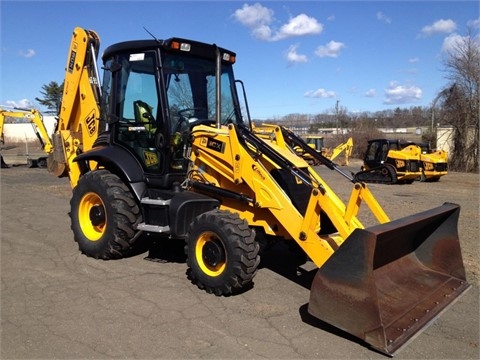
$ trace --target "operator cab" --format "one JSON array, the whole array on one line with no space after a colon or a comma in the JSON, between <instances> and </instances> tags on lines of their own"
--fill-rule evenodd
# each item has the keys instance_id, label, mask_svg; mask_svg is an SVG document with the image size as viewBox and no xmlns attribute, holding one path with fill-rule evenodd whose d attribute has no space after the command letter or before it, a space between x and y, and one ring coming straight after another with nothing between
<instances>
[{"instance_id":1,"label":"operator cab","mask_svg":"<svg viewBox=\"0 0 480 360\"><path fill-rule=\"evenodd\" d=\"M101 106L103 117L109 125L110 142L125 149L142 168L146 178L168 187L173 181L180 181L185 178L188 165L189 137L193 126L200 124L215 125L219 118L222 126L230 123L239 124L243 122L235 84L232 65L235 61L235 53L216 46L183 39L173 38L166 40L145 40L124 42L110 46L104 51L103 60L105 69L102 90L102 102ZM220 73L220 113L218 118L216 77ZM217 62L222 65L217 73Z\"/></svg>"}]
</instances>

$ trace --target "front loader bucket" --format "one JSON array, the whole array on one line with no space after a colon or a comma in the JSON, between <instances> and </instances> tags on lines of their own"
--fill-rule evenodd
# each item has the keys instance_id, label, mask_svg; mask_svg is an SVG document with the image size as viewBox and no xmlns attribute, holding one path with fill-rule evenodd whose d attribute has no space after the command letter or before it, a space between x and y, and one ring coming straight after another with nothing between
<instances>
[{"instance_id":1,"label":"front loader bucket","mask_svg":"<svg viewBox=\"0 0 480 360\"><path fill-rule=\"evenodd\" d=\"M366 229L356 229L318 271L314 278L311 289L308 311L312 315L363 340L377 350L391 356L417 334L425 328L462 294L471 286L466 281L457 230L457 225L460 207L450 203L446 203L440 207Z\"/></svg>"}]
</instances>

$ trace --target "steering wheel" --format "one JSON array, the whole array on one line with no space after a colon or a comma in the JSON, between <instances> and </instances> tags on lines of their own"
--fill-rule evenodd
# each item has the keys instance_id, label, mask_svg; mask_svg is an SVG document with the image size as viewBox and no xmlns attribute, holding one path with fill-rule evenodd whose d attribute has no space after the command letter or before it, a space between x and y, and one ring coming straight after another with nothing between
<instances>
[{"instance_id":1,"label":"steering wheel","mask_svg":"<svg viewBox=\"0 0 480 360\"><path fill-rule=\"evenodd\" d=\"M177 112L180 118L176 126L176 131L180 131L181 128L183 123L186 123L190 130L194 126L201 124L212 124L216 123L212 120L204 119L199 119L193 116L197 110L205 110L205 108L201 107L196 107L194 108L188 108L182 109L178 111ZM191 115L190 117L189 115L185 113L189 113L190 111Z\"/></svg>"},{"instance_id":2,"label":"steering wheel","mask_svg":"<svg viewBox=\"0 0 480 360\"><path fill-rule=\"evenodd\" d=\"M204 108L199 107L195 107L193 108L186 108L182 109L177 112L179 116L185 119L187 119L193 117L194 113L199 110L204 110ZM191 116L185 116L184 114L188 112L190 112L192 113Z\"/></svg>"}]
</instances>

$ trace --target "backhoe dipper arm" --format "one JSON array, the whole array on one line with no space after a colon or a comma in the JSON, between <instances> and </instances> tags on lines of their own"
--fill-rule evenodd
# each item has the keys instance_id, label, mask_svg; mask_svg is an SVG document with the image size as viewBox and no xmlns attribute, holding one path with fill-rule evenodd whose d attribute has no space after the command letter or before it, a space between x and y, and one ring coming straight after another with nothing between
<instances>
[{"instance_id":1,"label":"backhoe dipper arm","mask_svg":"<svg viewBox=\"0 0 480 360\"><path fill-rule=\"evenodd\" d=\"M76 186L81 173L79 166L74 160L77 155L92 148L95 140L101 131L99 97L100 99L100 85L96 63L100 41L98 35L93 31L77 27L74 30L69 51L65 73L64 88L58 124L53 137L54 149L53 158L49 165L49 170L59 177L69 176L72 187Z\"/></svg>"},{"instance_id":2,"label":"backhoe dipper arm","mask_svg":"<svg viewBox=\"0 0 480 360\"><path fill-rule=\"evenodd\" d=\"M353 140L351 137L344 143L340 144L333 149L332 152L330 159L332 160L336 158L344 151L345 151L345 155L346 161L348 164L348 160L351 155L353 147Z\"/></svg>"},{"instance_id":3,"label":"backhoe dipper arm","mask_svg":"<svg viewBox=\"0 0 480 360\"><path fill-rule=\"evenodd\" d=\"M3 144L4 144L4 136L3 131L5 118L3 114L3 112L0 108L0 143Z\"/></svg>"}]
</instances>

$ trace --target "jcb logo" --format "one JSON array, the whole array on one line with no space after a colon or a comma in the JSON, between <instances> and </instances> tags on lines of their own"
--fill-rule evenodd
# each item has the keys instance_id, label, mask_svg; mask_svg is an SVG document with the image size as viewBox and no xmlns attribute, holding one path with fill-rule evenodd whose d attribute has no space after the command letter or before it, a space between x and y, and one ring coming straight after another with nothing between
<instances>
[{"instance_id":1,"label":"jcb logo","mask_svg":"<svg viewBox=\"0 0 480 360\"><path fill-rule=\"evenodd\" d=\"M423 164L424 170L429 171L435 170L434 169L434 167L432 163L423 162Z\"/></svg>"},{"instance_id":2,"label":"jcb logo","mask_svg":"<svg viewBox=\"0 0 480 360\"><path fill-rule=\"evenodd\" d=\"M92 136L96 133L96 127L95 114L93 111L85 120L85 122L89 136L91 137Z\"/></svg>"},{"instance_id":3,"label":"jcb logo","mask_svg":"<svg viewBox=\"0 0 480 360\"><path fill-rule=\"evenodd\" d=\"M73 73L75 66L76 53L77 45L76 43L73 43L72 50L69 57L68 64L67 68L68 68L69 73Z\"/></svg>"},{"instance_id":4,"label":"jcb logo","mask_svg":"<svg viewBox=\"0 0 480 360\"><path fill-rule=\"evenodd\" d=\"M395 160L396 164L396 167L399 168L404 168L406 166L405 161L401 160Z\"/></svg>"},{"instance_id":5,"label":"jcb logo","mask_svg":"<svg viewBox=\"0 0 480 360\"><path fill-rule=\"evenodd\" d=\"M159 160L157 155L155 152L145 151L144 152L144 160L147 167L149 167L154 166L159 164Z\"/></svg>"}]
</instances>

